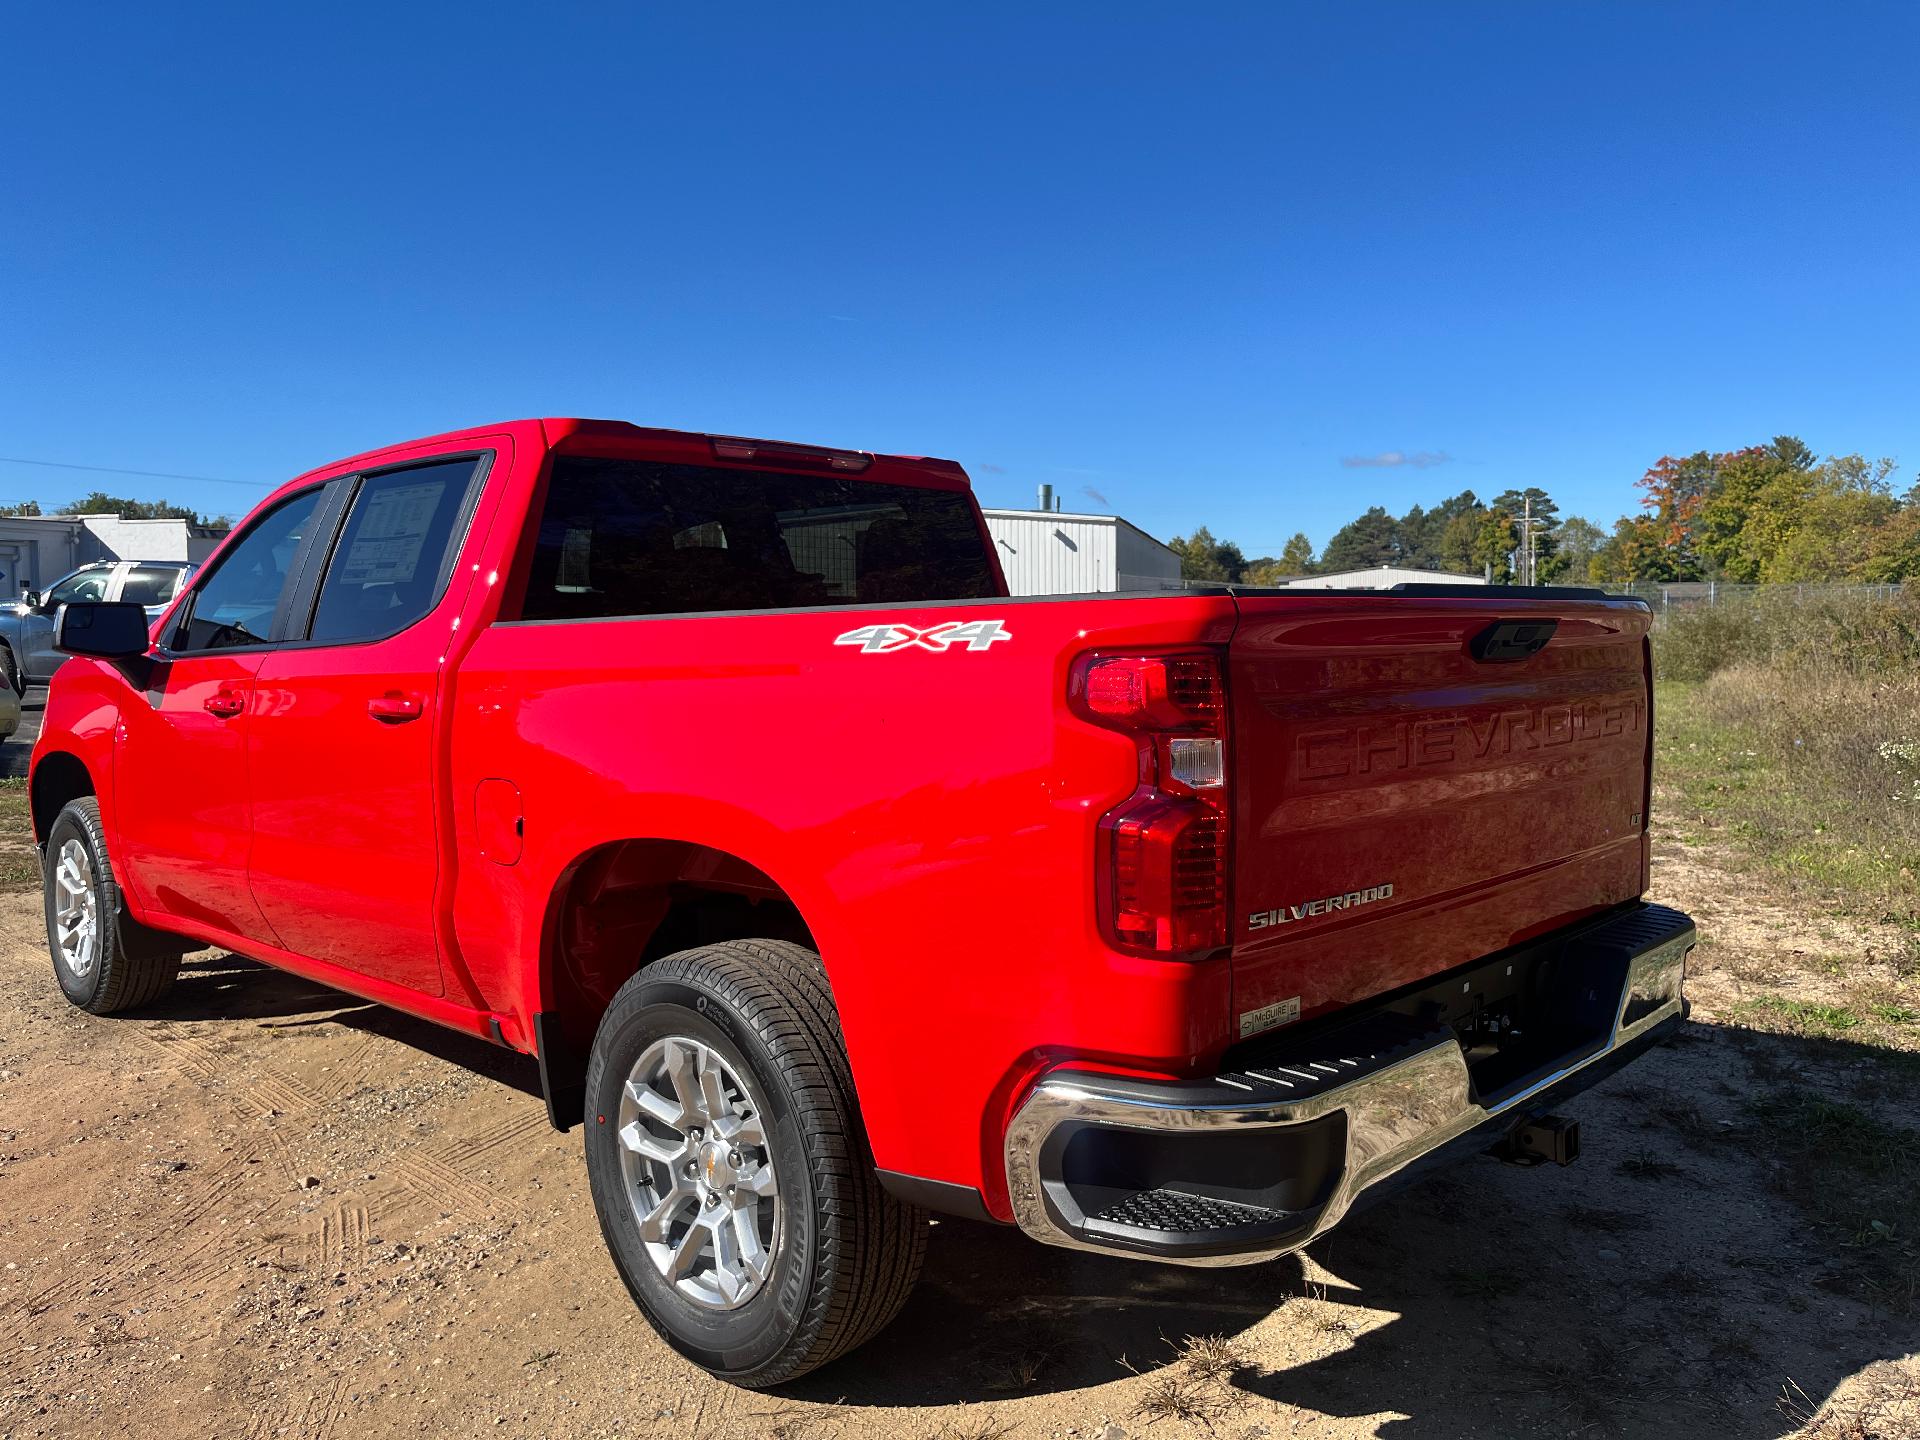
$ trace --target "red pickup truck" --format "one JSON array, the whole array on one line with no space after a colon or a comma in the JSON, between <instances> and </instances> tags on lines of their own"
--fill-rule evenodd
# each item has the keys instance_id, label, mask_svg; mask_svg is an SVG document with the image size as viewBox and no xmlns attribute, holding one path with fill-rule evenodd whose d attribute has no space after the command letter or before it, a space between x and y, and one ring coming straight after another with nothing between
<instances>
[{"instance_id":1,"label":"red pickup truck","mask_svg":"<svg viewBox=\"0 0 1920 1440\"><path fill-rule=\"evenodd\" d=\"M1010 599L965 473L951 462L551 418L465 431L345 459L289 482L247 518L157 623L136 605L68 604L57 619L63 651L29 779L55 973L67 996L95 1014L140 1006L172 983L184 950L220 946L535 1056L553 1124L584 1123L586 1167L608 1247L639 1308L682 1353L741 1385L773 1385L847 1352L896 1315L921 1265L928 1210L1012 1224L1049 1244L1204 1265L1255 1262L1304 1246L1367 1197L1447 1156L1496 1149L1517 1160L1571 1159L1575 1133L1541 1112L1678 1027L1690 921L1646 903L1651 711L1647 607L1591 591L1417 587L1385 593L1219 589L1178 595Z\"/></svg>"}]
</instances>

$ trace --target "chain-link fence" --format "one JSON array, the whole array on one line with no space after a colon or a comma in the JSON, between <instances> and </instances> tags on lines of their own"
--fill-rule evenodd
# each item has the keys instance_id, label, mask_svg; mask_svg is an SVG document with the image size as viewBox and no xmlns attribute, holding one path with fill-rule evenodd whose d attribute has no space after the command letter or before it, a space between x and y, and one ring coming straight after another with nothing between
<instances>
[{"instance_id":1,"label":"chain-link fence","mask_svg":"<svg viewBox=\"0 0 1920 1440\"><path fill-rule=\"evenodd\" d=\"M1608 593L1630 595L1646 600L1658 616L1676 608L1744 602L1763 597L1804 602L1893 599L1903 594L1902 584L1738 584L1710 581L1688 582L1642 581L1604 585Z\"/></svg>"}]
</instances>

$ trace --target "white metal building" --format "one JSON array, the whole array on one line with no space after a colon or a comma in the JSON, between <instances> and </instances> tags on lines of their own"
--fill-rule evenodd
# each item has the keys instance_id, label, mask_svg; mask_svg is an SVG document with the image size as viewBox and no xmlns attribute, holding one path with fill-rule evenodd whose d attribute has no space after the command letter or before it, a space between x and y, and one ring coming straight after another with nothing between
<instances>
[{"instance_id":1,"label":"white metal building","mask_svg":"<svg viewBox=\"0 0 1920 1440\"><path fill-rule=\"evenodd\" d=\"M1290 588L1353 589L1387 589L1402 583L1481 585L1486 583L1484 576L1452 573L1383 564L1377 568L1313 575L1289 579L1281 583Z\"/></svg>"},{"instance_id":2,"label":"white metal building","mask_svg":"<svg viewBox=\"0 0 1920 1440\"><path fill-rule=\"evenodd\" d=\"M1117 516L1032 510L984 509L983 513L1012 595L1058 595L1141 590L1177 590L1183 587L1179 555L1132 524Z\"/></svg>"},{"instance_id":3,"label":"white metal building","mask_svg":"<svg viewBox=\"0 0 1920 1440\"><path fill-rule=\"evenodd\" d=\"M0 517L0 600L14 600L23 589L44 589L78 566L98 559L163 562L204 561L226 533L178 519L126 519L110 514Z\"/></svg>"}]
</instances>

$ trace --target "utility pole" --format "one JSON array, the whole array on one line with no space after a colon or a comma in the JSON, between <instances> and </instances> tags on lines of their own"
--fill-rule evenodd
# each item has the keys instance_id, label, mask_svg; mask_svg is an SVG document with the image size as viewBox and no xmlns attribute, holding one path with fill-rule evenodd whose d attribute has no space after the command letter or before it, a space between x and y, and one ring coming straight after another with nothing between
<instances>
[{"instance_id":1,"label":"utility pole","mask_svg":"<svg viewBox=\"0 0 1920 1440\"><path fill-rule=\"evenodd\" d=\"M1522 584L1530 587L1533 583L1533 538L1530 496L1523 496Z\"/></svg>"}]
</instances>

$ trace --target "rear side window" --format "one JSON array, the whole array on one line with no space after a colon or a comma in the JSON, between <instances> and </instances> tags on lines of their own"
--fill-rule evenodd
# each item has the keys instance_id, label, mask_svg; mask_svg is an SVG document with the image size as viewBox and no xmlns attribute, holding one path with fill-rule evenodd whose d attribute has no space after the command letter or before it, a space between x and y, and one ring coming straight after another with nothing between
<instances>
[{"instance_id":1,"label":"rear side window","mask_svg":"<svg viewBox=\"0 0 1920 1440\"><path fill-rule=\"evenodd\" d=\"M315 641L341 642L388 637L424 617L438 603L460 537L458 531L476 461L470 458L375 474L361 482L320 589L309 638Z\"/></svg>"},{"instance_id":2,"label":"rear side window","mask_svg":"<svg viewBox=\"0 0 1920 1440\"><path fill-rule=\"evenodd\" d=\"M996 593L985 545L966 494L828 476L778 473L626 460L556 456L536 539L522 619L565 619L979 598Z\"/></svg>"},{"instance_id":3,"label":"rear side window","mask_svg":"<svg viewBox=\"0 0 1920 1440\"><path fill-rule=\"evenodd\" d=\"M318 486L291 497L265 515L227 550L191 598L184 623L177 628L172 648L183 651L203 651L267 643L271 637L273 621L295 557L307 536L323 492Z\"/></svg>"},{"instance_id":4,"label":"rear side window","mask_svg":"<svg viewBox=\"0 0 1920 1440\"><path fill-rule=\"evenodd\" d=\"M179 567L136 565L124 573L120 601L149 606L164 604L176 591L182 572Z\"/></svg>"}]
</instances>

